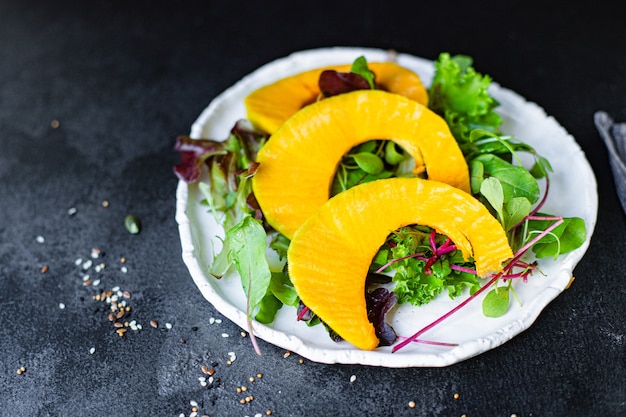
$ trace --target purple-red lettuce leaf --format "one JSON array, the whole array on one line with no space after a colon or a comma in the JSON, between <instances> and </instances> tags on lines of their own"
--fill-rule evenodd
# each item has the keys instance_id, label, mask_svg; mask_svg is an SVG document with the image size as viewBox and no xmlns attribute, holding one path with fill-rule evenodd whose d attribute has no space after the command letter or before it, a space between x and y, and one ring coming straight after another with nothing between
<instances>
[{"instance_id":1,"label":"purple-red lettuce leaf","mask_svg":"<svg viewBox=\"0 0 626 417\"><path fill-rule=\"evenodd\" d=\"M389 346L393 344L397 338L397 336L393 328L385 321L386 315L395 305L397 301L397 297L395 293L391 292L384 288L378 288L370 292L366 293L366 300L368 319L374 326L376 335L379 339L379 346Z\"/></svg>"},{"instance_id":2,"label":"purple-red lettuce leaf","mask_svg":"<svg viewBox=\"0 0 626 417\"><path fill-rule=\"evenodd\" d=\"M350 72L340 72L333 70L326 70L321 73L318 84L320 90L325 97L335 96L340 94L358 90L366 90L371 88L367 80L358 74Z\"/></svg>"},{"instance_id":3,"label":"purple-red lettuce leaf","mask_svg":"<svg viewBox=\"0 0 626 417\"><path fill-rule=\"evenodd\" d=\"M208 158L217 155L223 155L227 152L225 148L225 143L206 139L195 140L187 136L178 136L174 149L180 156L180 162L174 168L174 172L178 178L188 183L193 183L199 180L201 172L201 168Z\"/></svg>"}]
</instances>

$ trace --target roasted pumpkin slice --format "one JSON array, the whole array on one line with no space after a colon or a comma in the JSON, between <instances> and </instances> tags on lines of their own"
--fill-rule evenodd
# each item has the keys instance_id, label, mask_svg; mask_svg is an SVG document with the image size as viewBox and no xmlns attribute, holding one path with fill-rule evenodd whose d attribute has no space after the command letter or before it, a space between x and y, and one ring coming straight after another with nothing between
<instances>
[{"instance_id":1,"label":"roasted pumpkin slice","mask_svg":"<svg viewBox=\"0 0 626 417\"><path fill-rule=\"evenodd\" d=\"M290 239L298 227L329 198L331 185L338 165L344 155L357 144L373 139L389 139L401 146L416 160L423 161L429 178L469 191L469 177L468 168L462 153L444 120L421 104L399 95L377 90L360 90L331 97L306 107L295 114L276 131L258 153L257 159L259 166L253 178L253 188L255 196L269 224Z\"/></svg>"},{"instance_id":2,"label":"roasted pumpkin slice","mask_svg":"<svg viewBox=\"0 0 626 417\"><path fill-rule=\"evenodd\" d=\"M504 231L500 224L480 202L467 193L444 183L416 178L390 178L362 184L336 195L319 208L296 232L288 250L289 275L302 302L344 339L359 348L367 350L377 347L379 343L373 325L368 321L365 297L365 278L373 258L391 231L412 224L426 225L451 238L467 259L474 257L478 275L482 276L502 270L502 263L513 256Z\"/></svg>"},{"instance_id":3,"label":"roasted pumpkin slice","mask_svg":"<svg viewBox=\"0 0 626 417\"><path fill-rule=\"evenodd\" d=\"M247 118L257 127L271 134L285 121L292 115L305 106L316 101L321 93L318 84L319 76L324 70L331 69L341 72L349 72L352 65L341 65L320 68L304 72L285 78L256 90L246 97L244 101L247 111ZM402 95L426 105L428 101L427 91L416 73L393 62L368 63L369 68L375 73L377 88Z\"/></svg>"}]
</instances>

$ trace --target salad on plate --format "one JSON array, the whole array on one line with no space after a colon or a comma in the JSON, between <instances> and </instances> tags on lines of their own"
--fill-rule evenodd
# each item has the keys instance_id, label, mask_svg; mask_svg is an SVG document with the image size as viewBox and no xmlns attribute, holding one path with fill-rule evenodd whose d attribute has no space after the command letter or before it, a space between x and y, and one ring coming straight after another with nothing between
<instances>
[{"instance_id":1,"label":"salad on plate","mask_svg":"<svg viewBox=\"0 0 626 417\"><path fill-rule=\"evenodd\" d=\"M254 338L256 322L271 327L280 311L289 310L293 320L312 328L324 328L330 339L366 351L384 348L390 353L421 345L444 349L458 346L454 339L440 340L423 336L471 304L478 303L485 320L501 318L516 304L523 304L517 290L530 280L545 279L541 260L557 261L563 256L587 245L591 226L583 218L546 210L553 172L551 162L523 139L508 132L498 111L500 103L491 93L492 79L474 70L472 57L440 53L427 86L416 72L392 60L374 61L358 54L351 62L300 71L250 90L244 97L245 116L231 121L230 134L224 138L179 136L175 145L181 161L174 169L181 182L198 188L202 207L221 227L220 244L207 264L208 279L220 280L236 271L245 300L245 315L255 349L261 351ZM454 306L411 334L398 333L390 318L405 305L417 313L443 297L456 301Z\"/></svg>"}]
</instances>

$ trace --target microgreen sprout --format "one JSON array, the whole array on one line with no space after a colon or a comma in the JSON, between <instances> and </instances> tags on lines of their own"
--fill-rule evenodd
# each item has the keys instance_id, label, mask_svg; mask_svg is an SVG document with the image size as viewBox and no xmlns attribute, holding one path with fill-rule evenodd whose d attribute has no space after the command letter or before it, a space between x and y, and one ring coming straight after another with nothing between
<instances>
[{"instance_id":1,"label":"microgreen sprout","mask_svg":"<svg viewBox=\"0 0 626 417\"><path fill-rule=\"evenodd\" d=\"M396 352L410 343L416 341L423 334L436 326L460 310L477 297L506 276L511 275L508 279L512 279L511 277L517 275L512 273L513 268L520 265L525 265L518 263L524 254L537 242L549 234L563 222L563 218L557 216L545 217L541 216L540 219L553 221L555 222L542 232L538 234L515 253L513 257L506 264L503 271L493 275L486 284L482 286L479 290L472 294L459 304L411 336L406 338L392 348L392 352ZM537 220L536 216L528 216L525 221L533 220ZM530 266L526 266L524 270L526 272Z\"/></svg>"}]
</instances>

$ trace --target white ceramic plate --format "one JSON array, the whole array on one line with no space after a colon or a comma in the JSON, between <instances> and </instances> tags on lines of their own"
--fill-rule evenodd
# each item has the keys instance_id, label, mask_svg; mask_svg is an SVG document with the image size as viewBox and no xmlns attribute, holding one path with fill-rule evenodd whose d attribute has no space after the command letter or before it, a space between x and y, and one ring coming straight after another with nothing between
<instances>
[{"instance_id":1,"label":"white ceramic plate","mask_svg":"<svg viewBox=\"0 0 626 417\"><path fill-rule=\"evenodd\" d=\"M564 216L577 216L585 219L588 235L586 243L577 250L553 260L540 260L540 268L546 275L534 274L527 283L516 282L516 291L523 305L514 302L505 316L496 319L483 317L480 297L421 337L425 339L459 344L451 347L413 343L394 353L387 347L369 351L358 350L346 342L336 343L330 340L322 326L310 327L295 320L295 309L286 306L281 309L275 322L270 325L254 324L254 333L266 341L314 361L325 363L345 363L392 367L436 367L450 365L499 346L529 327L544 308L568 286L575 266L587 249L596 222L597 210L597 194L594 174L582 151L572 137L537 105L527 101L515 93L493 83L491 93L501 104L499 110L504 120L503 130L532 145L551 162L554 169L549 198L543 211ZM221 248L219 237L223 237L224 231L204 206L199 205L202 198L196 185L188 185L181 181L178 186L176 219L178 223L184 261L193 279L205 298L226 317L247 330L245 299L238 276L234 273L219 280L212 278L207 267L213 258L214 251ZM326 65L350 63L362 54L370 62L388 60L391 55L385 50L336 47L303 51L265 65L244 78L213 100L193 125L190 134L193 138L225 139L236 120L245 117L244 97L255 89L289 75ZM464 299L451 300L443 294L425 307L401 306L391 316L391 324L399 335L409 336L451 309ZM430 82L434 70L432 61L398 53L395 57L398 63L415 71L427 86Z\"/></svg>"}]
</instances>

